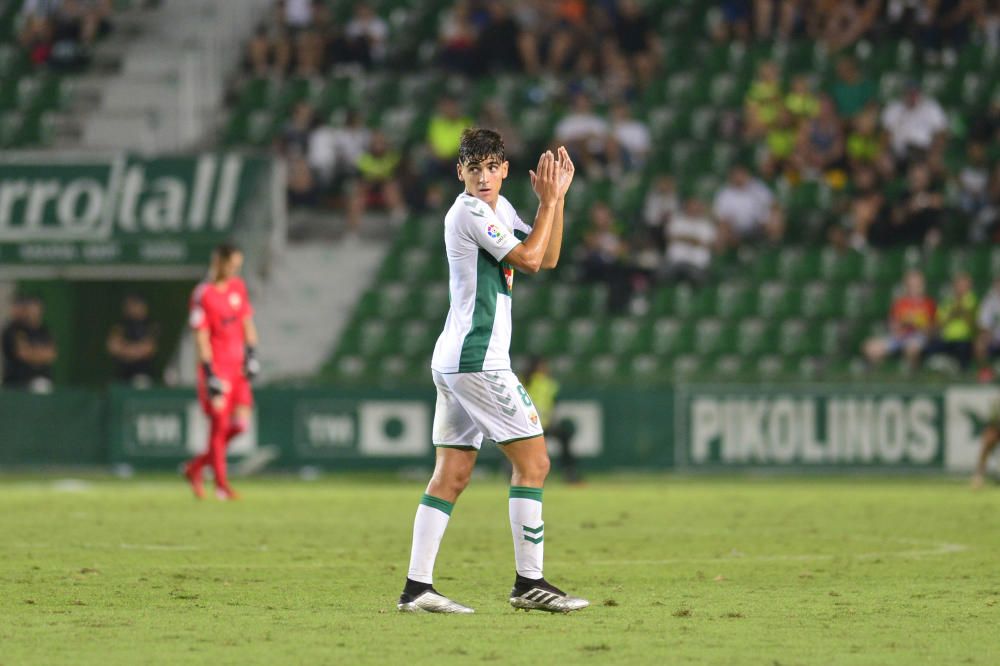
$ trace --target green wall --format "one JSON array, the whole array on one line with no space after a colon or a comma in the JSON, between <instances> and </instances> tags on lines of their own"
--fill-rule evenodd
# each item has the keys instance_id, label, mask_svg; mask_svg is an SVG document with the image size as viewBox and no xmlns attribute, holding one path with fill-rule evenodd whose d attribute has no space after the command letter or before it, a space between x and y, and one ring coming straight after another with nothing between
<instances>
[{"instance_id":1,"label":"green wall","mask_svg":"<svg viewBox=\"0 0 1000 666\"><path fill-rule=\"evenodd\" d=\"M187 319L188 302L195 281L92 281L33 280L18 282L18 290L41 297L46 306L46 320L59 346L59 358L54 368L55 384L97 387L107 385L113 378L114 366L106 350L106 340L111 327L120 317L122 301L127 293L135 292L147 299L152 317L160 326L160 342L157 366L161 372L176 348Z\"/></svg>"}]
</instances>

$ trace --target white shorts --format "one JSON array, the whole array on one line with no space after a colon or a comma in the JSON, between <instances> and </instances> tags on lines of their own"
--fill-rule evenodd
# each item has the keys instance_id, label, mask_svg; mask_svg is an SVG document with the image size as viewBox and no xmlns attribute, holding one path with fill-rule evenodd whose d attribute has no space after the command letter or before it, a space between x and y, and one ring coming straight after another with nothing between
<instances>
[{"instance_id":1,"label":"white shorts","mask_svg":"<svg viewBox=\"0 0 1000 666\"><path fill-rule=\"evenodd\" d=\"M527 393L514 373L509 370L483 372L443 374L436 371L431 372L438 392L433 425L432 442L436 446L479 450L484 436L500 444L541 436L542 430L537 412Z\"/></svg>"}]
</instances>

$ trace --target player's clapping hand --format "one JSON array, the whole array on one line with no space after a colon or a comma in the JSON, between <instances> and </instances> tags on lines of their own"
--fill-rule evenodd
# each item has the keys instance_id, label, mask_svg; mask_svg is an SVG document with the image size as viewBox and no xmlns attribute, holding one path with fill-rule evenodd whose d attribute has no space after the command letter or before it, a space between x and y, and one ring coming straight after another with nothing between
<instances>
[{"instance_id":1,"label":"player's clapping hand","mask_svg":"<svg viewBox=\"0 0 1000 666\"><path fill-rule=\"evenodd\" d=\"M546 151L541 156L535 171L529 170L532 187L542 204L555 204L559 197L559 182L558 178L559 164L551 151Z\"/></svg>"},{"instance_id":2,"label":"player's clapping hand","mask_svg":"<svg viewBox=\"0 0 1000 666\"><path fill-rule=\"evenodd\" d=\"M564 198L572 182L575 171L575 167L568 152L564 146L560 146L558 150L557 171L559 186L559 198Z\"/></svg>"}]
</instances>

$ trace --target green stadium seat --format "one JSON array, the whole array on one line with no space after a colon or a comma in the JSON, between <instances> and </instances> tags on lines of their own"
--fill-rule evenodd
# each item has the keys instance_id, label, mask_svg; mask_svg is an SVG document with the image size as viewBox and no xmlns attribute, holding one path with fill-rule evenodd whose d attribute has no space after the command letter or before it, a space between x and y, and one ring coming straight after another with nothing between
<instances>
[{"instance_id":1,"label":"green stadium seat","mask_svg":"<svg viewBox=\"0 0 1000 666\"><path fill-rule=\"evenodd\" d=\"M895 283L901 279L904 271L909 263L907 259L907 249L895 249L881 252L869 252L864 255L863 262L863 274L866 279L880 284Z\"/></svg>"},{"instance_id":2,"label":"green stadium seat","mask_svg":"<svg viewBox=\"0 0 1000 666\"><path fill-rule=\"evenodd\" d=\"M364 358L354 355L348 355L340 358L335 365L335 372L338 379L350 381L358 381L367 376L368 372L368 364Z\"/></svg>"},{"instance_id":3,"label":"green stadium seat","mask_svg":"<svg viewBox=\"0 0 1000 666\"><path fill-rule=\"evenodd\" d=\"M762 318L748 318L739 322L736 333L736 350L741 354L747 356L757 356L770 350L773 345L775 338L773 327Z\"/></svg>"},{"instance_id":4,"label":"green stadium seat","mask_svg":"<svg viewBox=\"0 0 1000 666\"><path fill-rule=\"evenodd\" d=\"M843 322L835 320L822 322L820 330L820 339L819 348L821 353L824 357L829 358L843 353L853 351L846 343L849 331L849 326Z\"/></svg>"},{"instance_id":5,"label":"green stadium seat","mask_svg":"<svg viewBox=\"0 0 1000 666\"><path fill-rule=\"evenodd\" d=\"M779 348L782 354L789 356L798 356L819 353L822 342L815 328L805 320L797 318L784 320L779 329Z\"/></svg>"},{"instance_id":6,"label":"green stadium seat","mask_svg":"<svg viewBox=\"0 0 1000 666\"><path fill-rule=\"evenodd\" d=\"M729 336L724 336L725 326L722 320L715 318L707 318L698 320L695 326L695 350L699 355L707 356L720 353L725 350L729 341Z\"/></svg>"},{"instance_id":7,"label":"green stadium seat","mask_svg":"<svg viewBox=\"0 0 1000 666\"><path fill-rule=\"evenodd\" d=\"M782 318L795 312L797 303L793 289L787 284L781 281L768 281L759 286L757 294L757 314L766 319Z\"/></svg>"},{"instance_id":8,"label":"green stadium seat","mask_svg":"<svg viewBox=\"0 0 1000 666\"><path fill-rule=\"evenodd\" d=\"M652 338L652 352L661 355L675 355L693 351L694 332L690 324L674 318L659 318L653 323Z\"/></svg>"},{"instance_id":9,"label":"green stadium seat","mask_svg":"<svg viewBox=\"0 0 1000 666\"><path fill-rule=\"evenodd\" d=\"M565 345L568 331L565 324L544 319L531 322L527 328L527 336L524 341L523 348L533 355L542 355L547 357L561 351L565 353Z\"/></svg>"},{"instance_id":10,"label":"green stadium seat","mask_svg":"<svg viewBox=\"0 0 1000 666\"><path fill-rule=\"evenodd\" d=\"M652 354L642 354L634 356L631 360L630 367L631 375L636 382L645 384L658 382L664 379L664 371L660 361L660 358Z\"/></svg>"},{"instance_id":11,"label":"green stadium seat","mask_svg":"<svg viewBox=\"0 0 1000 666\"><path fill-rule=\"evenodd\" d=\"M730 72L722 72L714 76L711 81L709 94L712 102L716 107L720 108L735 107L741 104L744 91L740 86L740 80Z\"/></svg>"},{"instance_id":12,"label":"green stadium seat","mask_svg":"<svg viewBox=\"0 0 1000 666\"><path fill-rule=\"evenodd\" d=\"M568 325L568 335L566 341L567 348L570 352L578 355L591 354L602 350L607 341L607 332L606 325L592 318L577 318L571 320Z\"/></svg>"},{"instance_id":13,"label":"green stadium seat","mask_svg":"<svg viewBox=\"0 0 1000 666\"><path fill-rule=\"evenodd\" d=\"M824 280L844 283L861 279L864 273L864 264L862 255L851 250L843 251L828 247L823 249L820 254L820 275Z\"/></svg>"},{"instance_id":14,"label":"green stadium seat","mask_svg":"<svg viewBox=\"0 0 1000 666\"><path fill-rule=\"evenodd\" d=\"M582 285L576 289L576 293L571 296L570 307L570 313L574 316L589 316L600 317L607 311L608 288L605 284Z\"/></svg>"},{"instance_id":15,"label":"green stadium seat","mask_svg":"<svg viewBox=\"0 0 1000 666\"><path fill-rule=\"evenodd\" d=\"M712 364L711 373L718 378L731 380L737 378L746 371L746 360L744 356L733 354L724 354L715 358Z\"/></svg>"},{"instance_id":16,"label":"green stadium seat","mask_svg":"<svg viewBox=\"0 0 1000 666\"><path fill-rule=\"evenodd\" d=\"M822 319L836 316L840 313L842 298L833 285L825 281L819 280L806 284L802 290L799 311L802 316L813 319Z\"/></svg>"},{"instance_id":17,"label":"green stadium seat","mask_svg":"<svg viewBox=\"0 0 1000 666\"><path fill-rule=\"evenodd\" d=\"M767 355L758 358L755 367L755 374L757 378L762 381L774 381L786 376L790 373L790 362L786 356L780 355Z\"/></svg>"},{"instance_id":18,"label":"green stadium seat","mask_svg":"<svg viewBox=\"0 0 1000 666\"><path fill-rule=\"evenodd\" d=\"M361 325L361 334L359 339L360 343L359 345L361 352L364 356L369 358L380 354L386 339L389 328L384 320L377 319L365 321Z\"/></svg>"},{"instance_id":19,"label":"green stadium seat","mask_svg":"<svg viewBox=\"0 0 1000 666\"><path fill-rule=\"evenodd\" d=\"M0 146L5 147L12 147L16 145L16 141L22 125L22 113L15 111L0 113Z\"/></svg>"},{"instance_id":20,"label":"green stadium seat","mask_svg":"<svg viewBox=\"0 0 1000 666\"><path fill-rule=\"evenodd\" d=\"M825 371L826 367L826 362L824 358L813 356L806 356L799 359L796 368L796 374L798 378L803 381L815 381L821 378Z\"/></svg>"},{"instance_id":21,"label":"green stadium seat","mask_svg":"<svg viewBox=\"0 0 1000 666\"><path fill-rule=\"evenodd\" d=\"M246 133L247 140L253 145L262 146L269 144L274 136L278 128L275 118L270 111L262 110L255 110L250 113L247 120Z\"/></svg>"},{"instance_id":22,"label":"green stadium seat","mask_svg":"<svg viewBox=\"0 0 1000 666\"><path fill-rule=\"evenodd\" d=\"M627 366L623 366L620 359L612 354L601 354L591 358L587 367L591 380L602 383L615 382L621 382L627 380Z\"/></svg>"},{"instance_id":23,"label":"green stadium seat","mask_svg":"<svg viewBox=\"0 0 1000 666\"><path fill-rule=\"evenodd\" d=\"M404 356L397 354L393 354L378 358L373 362L374 374L384 382L390 382L394 385L407 374L408 366L408 361Z\"/></svg>"},{"instance_id":24,"label":"green stadium seat","mask_svg":"<svg viewBox=\"0 0 1000 666\"><path fill-rule=\"evenodd\" d=\"M643 322L631 317L619 317L610 322L608 334L608 344L611 351L619 355L629 354L648 349L651 337L652 327L648 322Z\"/></svg>"},{"instance_id":25,"label":"green stadium seat","mask_svg":"<svg viewBox=\"0 0 1000 666\"><path fill-rule=\"evenodd\" d=\"M843 304L841 309L845 316L851 319L869 319L875 317L887 317L891 299L891 289L886 287L878 288L865 283L858 282L847 285L843 293Z\"/></svg>"},{"instance_id":26,"label":"green stadium seat","mask_svg":"<svg viewBox=\"0 0 1000 666\"><path fill-rule=\"evenodd\" d=\"M671 377L676 381L687 381L696 379L705 372L704 361L700 356L693 354L685 354L673 358L669 365Z\"/></svg>"},{"instance_id":27,"label":"green stadium seat","mask_svg":"<svg viewBox=\"0 0 1000 666\"><path fill-rule=\"evenodd\" d=\"M753 302L749 285L742 282L724 282L716 287L715 302L715 314L723 318L732 319L743 318L753 313Z\"/></svg>"},{"instance_id":28,"label":"green stadium seat","mask_svg":"<svg viewBox=\"0 0 1000 666\"><path fill-rule=\"evenodd\" d=\"M561 319L565 319L571 315L574 298L575 300L577 285L560 283L551 286L549 293L549 316Z\"/></svg>"}]
</instances>

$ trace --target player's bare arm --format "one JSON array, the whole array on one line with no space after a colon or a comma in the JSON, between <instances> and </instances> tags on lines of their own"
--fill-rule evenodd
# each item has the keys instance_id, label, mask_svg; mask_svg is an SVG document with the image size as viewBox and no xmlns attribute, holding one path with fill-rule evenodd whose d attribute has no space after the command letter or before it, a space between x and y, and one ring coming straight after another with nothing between
<instances>
[{"instance_id":1,"label":"player's bare arm","mask_svg":"<svg viewBox=\"0 0 1000 666\"><path fill-rule=\"evenodd\" d=\"M243 322L244 331L244 335L246 342L244 369L247 378L251 380L255 379L260 372L261 368L260 363L256 355L256 347L258 343L258 332L252 317L246 317Z\"/></svg>"},{"instance_id":2,"label":"player's bare arm","mask_svg":"<svg viewBox=\"0 0 1000 666\"><path fill-rule=\"evenodd\" d=\"M505 262L526 273L537 273L543 266L543 261L548 250L552 233L552 229L559 198L559 165L551 151L546 151L540 158L535 171L530 171L532 186L539 199L539 204L532 230L522 243L513 248L504 258Z\"/></svg>"},{"instance_id":3,"label":"player's bare arm","mask_svg":"<svg viewBox=\"0 0 1000 666\"><path fill-rule=\"evenodd\" d=\"M252 317L245 318L243 323L246 342L249 347L256 347L258 343L258 332Z\"/></svg>"},{"instance_id":4,"label":"player's bare arm","mask_svg":"<svg viewBox=\"0 0 1000 666\"><path fill-rule=\"evenodd\" d=\"M34 365L42 365L54 363L58 355L55 345L51 343L33 343L25 335L21 334L15 338L16 354L27 363Z\"/></svg>"},{"instance_id":5,"label":"player's bare arm","mask_svg":"<svg viewBox=\"0 0 1000 666\"><path fill-rule=\"evenodd\" d=\"M217 410L221 404L221 399L226 390L225 385L220 378L216 376L212 368L213 355L210 340L210 335L208 329L196 329L195 334L195 341L199 363L203 369L207 390L214 406Z\"/></svg>"},{"instance_id":6,"label":"player's bare arm","mask_svg":"<svg viewBox=\"0 0 1000 666\"><path fill-rule=\"evenodd\" d=\"M575 167L571 160L568 152L564 146L560 146L557 152L557 175L559 182L559 194L549 242L542 264L541 269L551 269L557 267L560 256L563 238L565 198L575 173Z\"/></svg>"}]
</instances>

